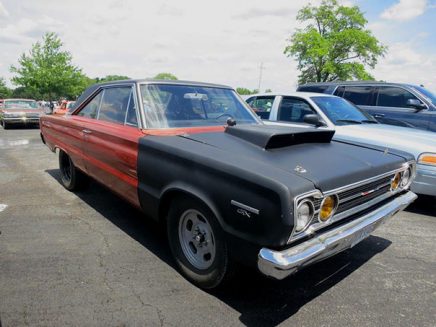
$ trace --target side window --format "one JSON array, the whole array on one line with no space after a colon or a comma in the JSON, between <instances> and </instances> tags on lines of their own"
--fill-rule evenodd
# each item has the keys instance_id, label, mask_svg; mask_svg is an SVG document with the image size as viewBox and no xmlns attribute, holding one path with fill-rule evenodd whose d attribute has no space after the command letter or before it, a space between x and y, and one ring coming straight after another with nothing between
<instances>
[{"instance_id":1,"label":"side window","mask_svg":"<svg viewBox=\"0 0 436 327\"><path fill-rule=\"evenodd\" d=\"M137 113L134 99L133 94L133 92L131 92L129 98L127 111L126 118L126 125L134 126L137 127L138 125L137 117Z\"/></svg>"},{"instance_id":2,"label":"side window","mask_svg":"<svg viewBox=\"0 0 436 327\"><path fill-rule=\"evenodd\" d=\"M345 87L344 86L341 86L337 87L337 88L334 93L335 96L343 97L345 89Z\"/></svg>"},{"instance_id":3,"label":"side window","mask_svg":"<svg viewBox=\"0 0 436 327\"><path fill-rule=\"evenodd\" d=\"M364 105L368 106L371 105L372 92L373 88L374 87L368 86L346 86L344 92L343 97L356 105Z\"/></svg>"},{"instance_id":4,"label":"side window","mask_svg":"<svg viewBox=\"0 0 436 327\"><path fill-rule=\"evenodd\" d=\"M98 108L99 108L103 92L104 91L100 91L85 107L80 110L80 111L77 115L79 116L91 118L97 118Z\"/></svg>"},{"instance_id":5,"label":"side window","mask_svg":"<svg viewBox=\"0 0 436 327\"><path fill-rule=\"evenodd\" d=\"M100 111L99 109L98 119L101 120L115 123L124 124L126 116L127 109L129 102L130 95L132 91L132 87L114 87L112 88L108 88L104 90L103 98L101 102Z\"/></svg>"},{"instance_id":6,"label":"side window","mask_svg":"<svg viewBox=\"0 0 436 327\"><path fill-rule=\"evenodd\" d=\"M408 91L401 88L395 87L380 87L378 93L377 106L394 107L403 107L407 108L407 100L412 99L417 99L413 94Z\"/></svg>"},{"instance_id":7,"label":"side window","mask_svg":"<svg viewBox=\"0 0 436 327\"><path fill-rule=\"evenodd\" d=\"M312 85L308 86L302 86L298 87L298 91L304 92L319 93L325 93L325 92L329 86L327 85Z\"/></svg>"},{"instance_id":8,"label":"side window","mask_svg":"<svg viewBox=\"0 0 436 327\"><path fill-rule=\"evenodd\" d=\"M281 121L296 122L300 122L298 123L304 122L304 116L310 114L317 114L310 106L310 105L303 100L299 99L292 98L288 98L284 97L281 102L279 106L278 113L278 120Z\"/></svg>"},{"instance_id":9,"label":"side window","mask_svg":"<svg viewBox=\"0 0 436 327\"><path fill-rule=\"evenodd\" d=\"M259 97L256 97L252 104L250 105L254 110L257 115L262 119L269 119L270 114L273 104L275 96L267 96L261 97L263 96Z\"/></svg>"},{"instance_id":10,"label":"side window","mask_svg":"<svg viewBox=\"0 0 436 327\"><path fill-rule=\"evenodd\" d=\"M257 97L250 97L252 98L248 98L246 101L249 106L252 107L254 102L256 98Z\"/></svg>"}]
</instances>

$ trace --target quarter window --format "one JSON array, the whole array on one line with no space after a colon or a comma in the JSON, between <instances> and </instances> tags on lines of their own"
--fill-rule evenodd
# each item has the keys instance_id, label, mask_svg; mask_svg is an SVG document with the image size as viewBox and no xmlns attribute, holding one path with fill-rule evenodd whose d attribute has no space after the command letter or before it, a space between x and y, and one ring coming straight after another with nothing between
<instances>
[{"instance_id":1,"label":"quarter window","mask_svg":"<svg viewBox=\"0 0 436 327\"><path fill-rule=\"evenodd\" d=\"M393 107L407 107L407 100L412 99L417 99L413 94L408 91L401 88L395 87L380 87L378 93L377 104L378 106Z\"/></svg>"},{"instance_id":2,"label":"quarter window","mask_svg":"<svg viewBox=\"0 0 436 327\"><path fill-rule=\"evenodd\" d=\"M86 117L91 118L97 118L98 108L99 108L102 96L102 92L99 92L83 109L82 108L78 114L78 116Z\"/></svg>"},{"instance_id":3,"label":"quarter window","mask_svg":"<svg viewBox=\"0 0 436 327\"><path fill-rule=\"evenodd\" d=\"M343 97L356 105L362 105L369 106L371 105L372 91L373 88L370 86L354 86L348 87L347 85L344 92Z\"/></svg>"},{"instance_id":4,"label":"quarter window","mask_svg":"<svg viewBox=\"0 0 436 327\"><path fill-rule=\"evenodd\" d=\"M286 98L286 97L282 99L279 107L278 116L278 120L282 121L297 122L304 122L304 116L310 114L316 114L310 106L310 105L303 100L292 98Z\"/></svg>"},{"instance_id":5,"label":"quarter window","mask_svg":"<svg viewBox=\"0 0 436 327\"><path fill-rule=\"evenodd\" d=\"M98 116L98 119L101 120L115 123L124 124L130 96L132 89L131 87L116 87L112 88L105 89Z\"/></svg>"},{"instance_id":6,"label":"quarter window","mask_svg":"<svg viewBox=\"0 0 436 327\"><path fill-rule=\"evenodd\" d=\"M270 114L273 104L275 96L266 96L264 97L256 97L256 99L250 103L250 105L258 116L263 119L269 119Z\"/></svg>"}]
</instances>

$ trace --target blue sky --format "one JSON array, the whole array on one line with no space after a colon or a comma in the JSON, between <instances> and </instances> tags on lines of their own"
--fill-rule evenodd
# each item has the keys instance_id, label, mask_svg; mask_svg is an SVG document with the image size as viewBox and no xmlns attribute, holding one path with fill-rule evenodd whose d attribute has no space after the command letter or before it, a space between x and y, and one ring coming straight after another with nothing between
<instances>
[{"instance_id":1,"label":"blue sky","mask_svg":"<svg viewBox=\"0 0 436 327\"><path fill-rule=\"evenodd\" d=\"M259 65L263 61L264 67L260 90L270 88L278 92L295 90L298 74L295 61L282 54L288 38L299 25L295 19L298 10L309 2L301 0L277 0L266 2L262 0L247 0L243 1L225 0L216 1L184 0L141 1L137 0L0 0L0 77L10 78L9 66L17 62L19 55L30 48L47 31L57 32L63 41L66 49L71 51L75 64L91 77L119 74L136 78L153 76L160 72L172 72L181 79L205 81L257 89L259 82ZM377 79L422 84L436 92L436 0L340 0L345 5L358 5L367 14L368 26L381 41L389 47L389 51L372 72ZM320 0L313 0L314 5Z\"/></svg>"}]
</instances>

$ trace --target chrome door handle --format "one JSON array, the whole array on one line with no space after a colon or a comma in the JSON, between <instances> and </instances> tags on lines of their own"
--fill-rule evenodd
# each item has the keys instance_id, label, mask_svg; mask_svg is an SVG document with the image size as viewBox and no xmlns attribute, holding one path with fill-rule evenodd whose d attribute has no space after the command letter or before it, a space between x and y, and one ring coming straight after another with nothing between
<instances>
[{"instance_id":1,"label":"chrome door handle","mask_svg":"<svg viewBox=\"0 0 436 327\"><path fill-rule=\"evenodd\" d=\"M91 130L83 129L82 132L86 134L90 134L93 132Z\"/></svg>"},{"instance_id":2,"label":"chrome door handle","mask_svg":"<svg viewBox=\"0 0 436 327\"><path fill-rule=\"evenodd\" d=\"M374 118L381 118L385 116L385 114L374 114Z\"/></svg>"}]
</instances>

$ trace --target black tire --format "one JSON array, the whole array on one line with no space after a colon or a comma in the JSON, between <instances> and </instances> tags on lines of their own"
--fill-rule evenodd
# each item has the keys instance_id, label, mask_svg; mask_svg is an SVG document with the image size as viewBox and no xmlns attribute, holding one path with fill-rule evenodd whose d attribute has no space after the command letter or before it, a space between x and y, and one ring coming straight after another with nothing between
<instances>
[{"instance_id":1,"label":"black tire","mask_svg":"<svg viewBox=\"0 0 436 327\"><path fill-rule=\"evenodd\" d=\"M2 123L3 129L7 130L5 129L9 129L9 124L3 120L2 119Z\"/></svg>"},{"instance_id":2,"label":"black tire","mask_svg":"<svg viewBox=\"0 0 436 327\"><path fill-rule=\"evenodd\" d=\"M225 241L224 232L221 227L215 216L209 208L201 202L188 197L179 197L172 200L167 219L167 233L171 250L176 263L183 276L196 285L205 289L211 289L220 286L233 275L233 263L230 258L227 245ZM179 229L184 219L186 212L199 212L201 217L206 219L209 227L211 228L211 233L215 249L215 254L209 262L210 266L204 268L200 268L193 265L192 260L185 254L187 249L183 250L182 242Z\"/></svg>"},{"instance_id":3,"label":"black tire","mask_svg":"<svg viewBox=\"0 0 436 327\"><path fill-rule=\"evenodd\" d=\"M59 164L62 184L67 190L71 191L75 191L83 189L87 186L89 181L87 176L81 171L75 167L70 157L64 151L60 150L59 153Z\"/></svg>"}]
</instances>

